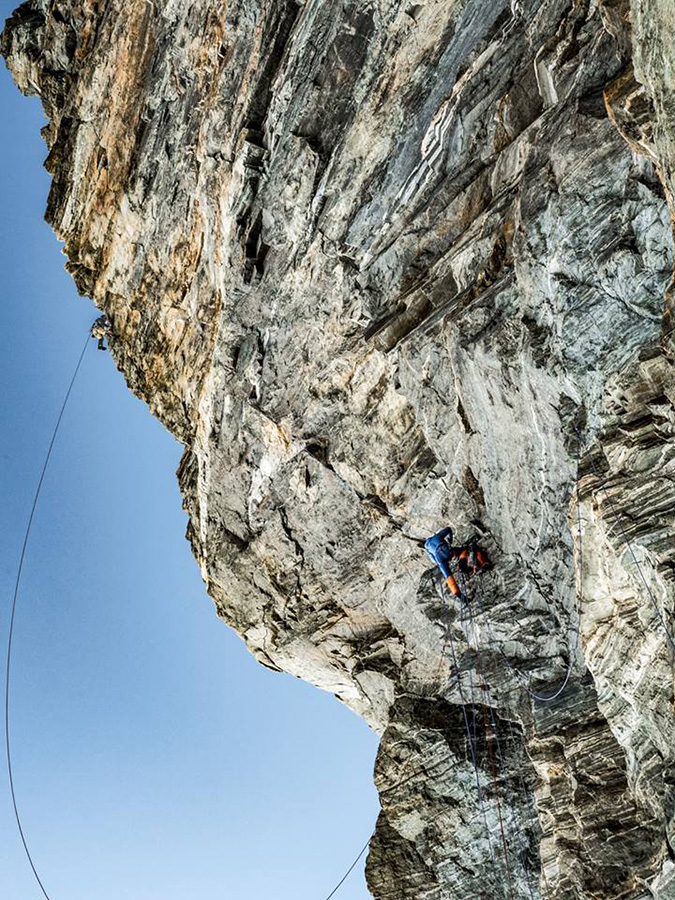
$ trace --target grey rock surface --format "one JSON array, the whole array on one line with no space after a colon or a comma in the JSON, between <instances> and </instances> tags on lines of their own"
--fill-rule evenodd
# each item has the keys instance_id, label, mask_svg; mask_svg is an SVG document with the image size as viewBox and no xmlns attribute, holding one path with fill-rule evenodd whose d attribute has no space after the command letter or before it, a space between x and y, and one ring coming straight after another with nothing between
<instances>
[{"instance_id":1,"label":"grey rock surface","mask_svg":"<svg viewBox=\"0 0 675 900\"><path fill-rule=\"evenodd\" d=\"M672 328L672 204L675 164L673 8L669 0L419 0L246 0L178 2L54 0L21 6L5 26L1 49L21 90L43 98L52 187L46 215L63 241L74 281L111 319L111 351L129 386L186 446L179 472L194 553L219 615L242 635L257 660L335 693L382 735L375 775L382 806L366 870L376 900L475 898L675 898L673 661L675 554L675 383ZM443 594L422 548L423 539L449 522L462 540L477 532L494 566L469 584L466 608Z\"/></svg>"}]
</instances>

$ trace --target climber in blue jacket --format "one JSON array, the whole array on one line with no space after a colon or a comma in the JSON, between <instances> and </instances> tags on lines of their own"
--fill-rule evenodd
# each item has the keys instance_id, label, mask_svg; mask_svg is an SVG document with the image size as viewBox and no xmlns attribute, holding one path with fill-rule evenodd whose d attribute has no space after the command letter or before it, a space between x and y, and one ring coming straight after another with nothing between
<instances>
[{"instance_id":1,"label":"climber in blue jacket","mask_svg":"<svg viewBox=\"0 0 675 900\"><path fill-rule=\"evenodd\" d=\"M458 567L463 574L468 575L476 574L488 564L488 560L483 551L476 547L475 541L471 541L467 546L454 547L452 544L453 534L451 527L445 527L425 541L425 550L433 562L437 565L445 579L448 587L454 597L461 597L462 593L453 575L450 565L452 561L457 561Z\"/></svg>"}]
</instances>

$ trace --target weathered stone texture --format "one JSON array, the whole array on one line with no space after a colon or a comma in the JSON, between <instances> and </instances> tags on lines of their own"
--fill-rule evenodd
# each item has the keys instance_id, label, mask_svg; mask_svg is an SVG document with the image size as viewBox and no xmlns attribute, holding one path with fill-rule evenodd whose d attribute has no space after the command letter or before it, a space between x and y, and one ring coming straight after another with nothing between
<instances>
[{"instance_id":1,"label":"weathered stone texture","mask_svg":"<svg viewBox=\"0 0 675 900\"><path fill-rule=\"evenodd\" d=\"M673 172L673 7L669 0L419 0L246 0L178 2L54 0L22 6L7 23L1 46L21 90L42 96L53 183L46 215L64 242L75 283L111 317L113 354L129 385L187 447L179 472L194 552L219 614L242 635L258 660L336 693L383 735L375 776L383 803L368 863L368 882L377 900L469 898L673 898L674 795L673 656L663 624L674 632L675 396L671 315ZM448 521L462 538L478 531L494 562L462 610L440 597L420 541Z\"/></svg>"}]
</instances>

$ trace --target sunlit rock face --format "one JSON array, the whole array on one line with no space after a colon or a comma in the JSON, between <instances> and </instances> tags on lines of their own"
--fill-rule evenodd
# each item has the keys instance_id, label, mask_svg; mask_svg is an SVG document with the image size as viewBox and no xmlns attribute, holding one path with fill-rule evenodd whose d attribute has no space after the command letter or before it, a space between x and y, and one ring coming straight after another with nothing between
<instances>
[{"instance_id":1,"label":"sunlit rock face","mask_svg":"<svg viewBox=\"0 0 675 900\"><path fill-rule=\"evenodd\" d=\"M8 22L1 46L21 90L41 95L49 123L44 132L53 184L46 215L64 243L74 280L111 317L113 354L129 385L186 446L179 477L190 519L189 538L216 608L264 665L294 674L338 695L383 736L375 776L383 803L366 870L376 900L489 898L675 898L673 656L664 625L673 633L675 481L671 215L675 164L675 12L671 0L380 0L234 1L54 0L22 6ZM466 607L443 594L421 546L422 539L448 522L461 540L478 532L494 567L469 585Z\"/></svg>"}]
</instances>

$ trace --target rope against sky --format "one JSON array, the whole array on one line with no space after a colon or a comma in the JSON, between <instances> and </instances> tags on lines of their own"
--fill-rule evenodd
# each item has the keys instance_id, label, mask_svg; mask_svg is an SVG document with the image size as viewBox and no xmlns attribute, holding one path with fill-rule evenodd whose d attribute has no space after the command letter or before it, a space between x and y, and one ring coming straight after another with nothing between
<instances>
[{"instance_id":1,"label":"rope against sky","mask_svg":"<svg viewBox=\"0 0 675 900\"><path fill-rule=\"evenodd\" d=\"M19 559L11 609L6 658L5 697L5 737L6 761L14 815L25 853L37 883L46 900L51 900L43 884L33 859L23 827L17 801L12 767L10 723L10 691L11 657L15 618L22 573L32 526L46 473L64 415L91 337L88 331L86 339L68 387L54 427L33 500Z\"/></svg>"}]
</instances>

